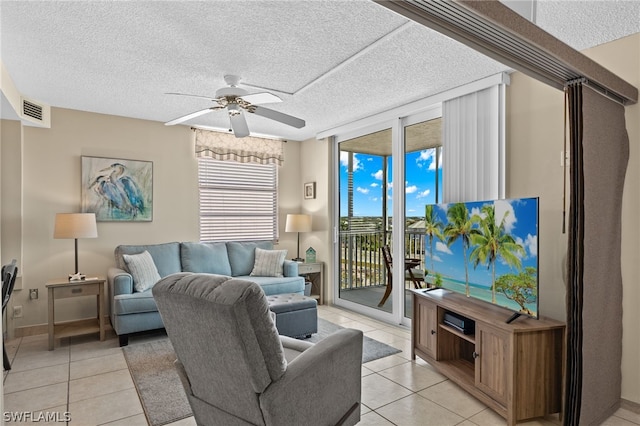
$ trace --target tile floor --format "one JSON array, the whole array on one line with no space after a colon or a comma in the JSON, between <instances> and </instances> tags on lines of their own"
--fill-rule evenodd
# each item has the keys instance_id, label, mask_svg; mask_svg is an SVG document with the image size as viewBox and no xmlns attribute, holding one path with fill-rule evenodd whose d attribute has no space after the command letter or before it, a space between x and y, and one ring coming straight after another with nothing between
<instances>
[{"instance_id":1,"label":"tile floor","mask_svg":"<svg viewBox=\"0 0 640 426\"><path fill-rule=\"evenodd\" d=\"M47 335L41 335L15 339L6 342L8 354L12 362L12 371L4 373L4 412L41 412L59 413L59 420L64 420L64 412L70 413L70 424L76 426L107 425L146 426L147 422L117 339L112 333L106 341L100 342L91 336L60 340L53 352L47 351ZM504 420L432 369L420 359L415 362L410 361L410 333L408 329L382 323L361 315L335 307L319 306L319 316L342 326L360 329L368 336L401 349L401 353L364 364L362 370L362 417L360 425L459 425L463 426L504 425ZM627 426L640 425L640 414L621 409L603 424L609 426ZM131 337L131 345L144 340L159 338L161 333ZM171 426L191 426L196 424L192 417L171 424ZM522 423L528 425L555 425L554 419ZM38 422L19 424L57 425L61 422Z\"/></svg>"}]
</instances>

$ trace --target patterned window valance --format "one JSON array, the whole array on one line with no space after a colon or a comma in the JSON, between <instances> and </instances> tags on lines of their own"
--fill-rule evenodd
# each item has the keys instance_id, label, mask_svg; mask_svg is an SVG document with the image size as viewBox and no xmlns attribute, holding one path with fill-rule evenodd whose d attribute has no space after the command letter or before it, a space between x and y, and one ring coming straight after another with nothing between
<instances>
[{"instance_id":1,"label":"patterned window valance","mask_svg":"<svg viewBox=\"0 0 640 426\"><path fill-rule=\"evenodd\" d=\"M196 134L195 147L197 157L209 157L219 160L227 160L245 163L273 164L282 165L284 159L283 148L283 141L252 137L237 138L231 134L195 129Z\"/></svg>"}]
</instances>

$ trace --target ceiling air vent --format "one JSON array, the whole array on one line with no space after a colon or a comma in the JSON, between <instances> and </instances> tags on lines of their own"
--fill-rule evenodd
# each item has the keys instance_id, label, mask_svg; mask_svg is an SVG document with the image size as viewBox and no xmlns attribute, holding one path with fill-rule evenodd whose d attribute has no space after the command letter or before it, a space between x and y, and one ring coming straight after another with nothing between
<instances>
[{"instance_id":1,"label":"ceiling air vent","mask_svg":"<svg viewBox=\"0 0 640 426\"><path fill-rule=\"evenodd\" d=\"M21 99L22 105L21 118L24 125L33 125L37 127L41 127L50 128L50 106L42 103L27 99L23 97Z\"/></svg>"},{"instance_id":2,"label":"ceiling air vent","mask_svg":"<svg viewBox=\"0 0 640 426\"><path fill-rule=\"evenodd\" d=\"M23 99L23 114L34 119L41 121L43 120L43 107L40 105L34 103L27 100Z\"/></svg>"}]
</instances>

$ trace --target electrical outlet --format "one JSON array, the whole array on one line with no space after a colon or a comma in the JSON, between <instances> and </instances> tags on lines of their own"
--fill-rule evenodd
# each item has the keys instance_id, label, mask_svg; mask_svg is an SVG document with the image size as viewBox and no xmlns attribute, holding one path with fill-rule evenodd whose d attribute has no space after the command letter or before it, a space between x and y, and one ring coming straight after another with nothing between
<instances>
[{"instance_id":1,"label":"electrical outlet","mask_svg":"<svg viewBox=\"0 0 640 426\"><path fill-rule=\"evenodd\" d=\"M33 300L38 299L38 289L30 289L29 292L29 296L30 300Z\"/></svg>"},{"instance_id":2,"label":"electrical outlet","mask_svg":"<svg viewBox=\"0 0 640 426\"><path fill-rule=\"evenodd\" d=\"M14 306L13 311L13 317L16 318L21 318L23 314L22 311L22 306Z\"/></svg>"}]
</instances>

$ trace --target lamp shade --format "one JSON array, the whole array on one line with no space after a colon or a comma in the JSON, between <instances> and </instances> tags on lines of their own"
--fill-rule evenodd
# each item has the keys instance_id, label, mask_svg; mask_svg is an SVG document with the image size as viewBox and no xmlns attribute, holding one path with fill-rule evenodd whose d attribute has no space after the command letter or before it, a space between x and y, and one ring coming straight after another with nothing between
<instances>
[{"instance_id":1,"label":"lamp shade","mask_svg":"<svg viewBox=\"0 0 640 426\"><path fill-rule=\"evenodd\" d=\"M307 214L288 214L286 218L285 232L309 232L312 230L311 225L311 216Z\"/></svg>"},{"instance_id":2,"label":"lamp shade","mask_svg":"<svg viewBox=\"0 0 640 426\"><path fill-rule=\"evenodd\" d=\"M55 218L54 233L54 239L98 238L97 231L96 218L94 213L57 213Z\"/></svg>"}]
</instances>

